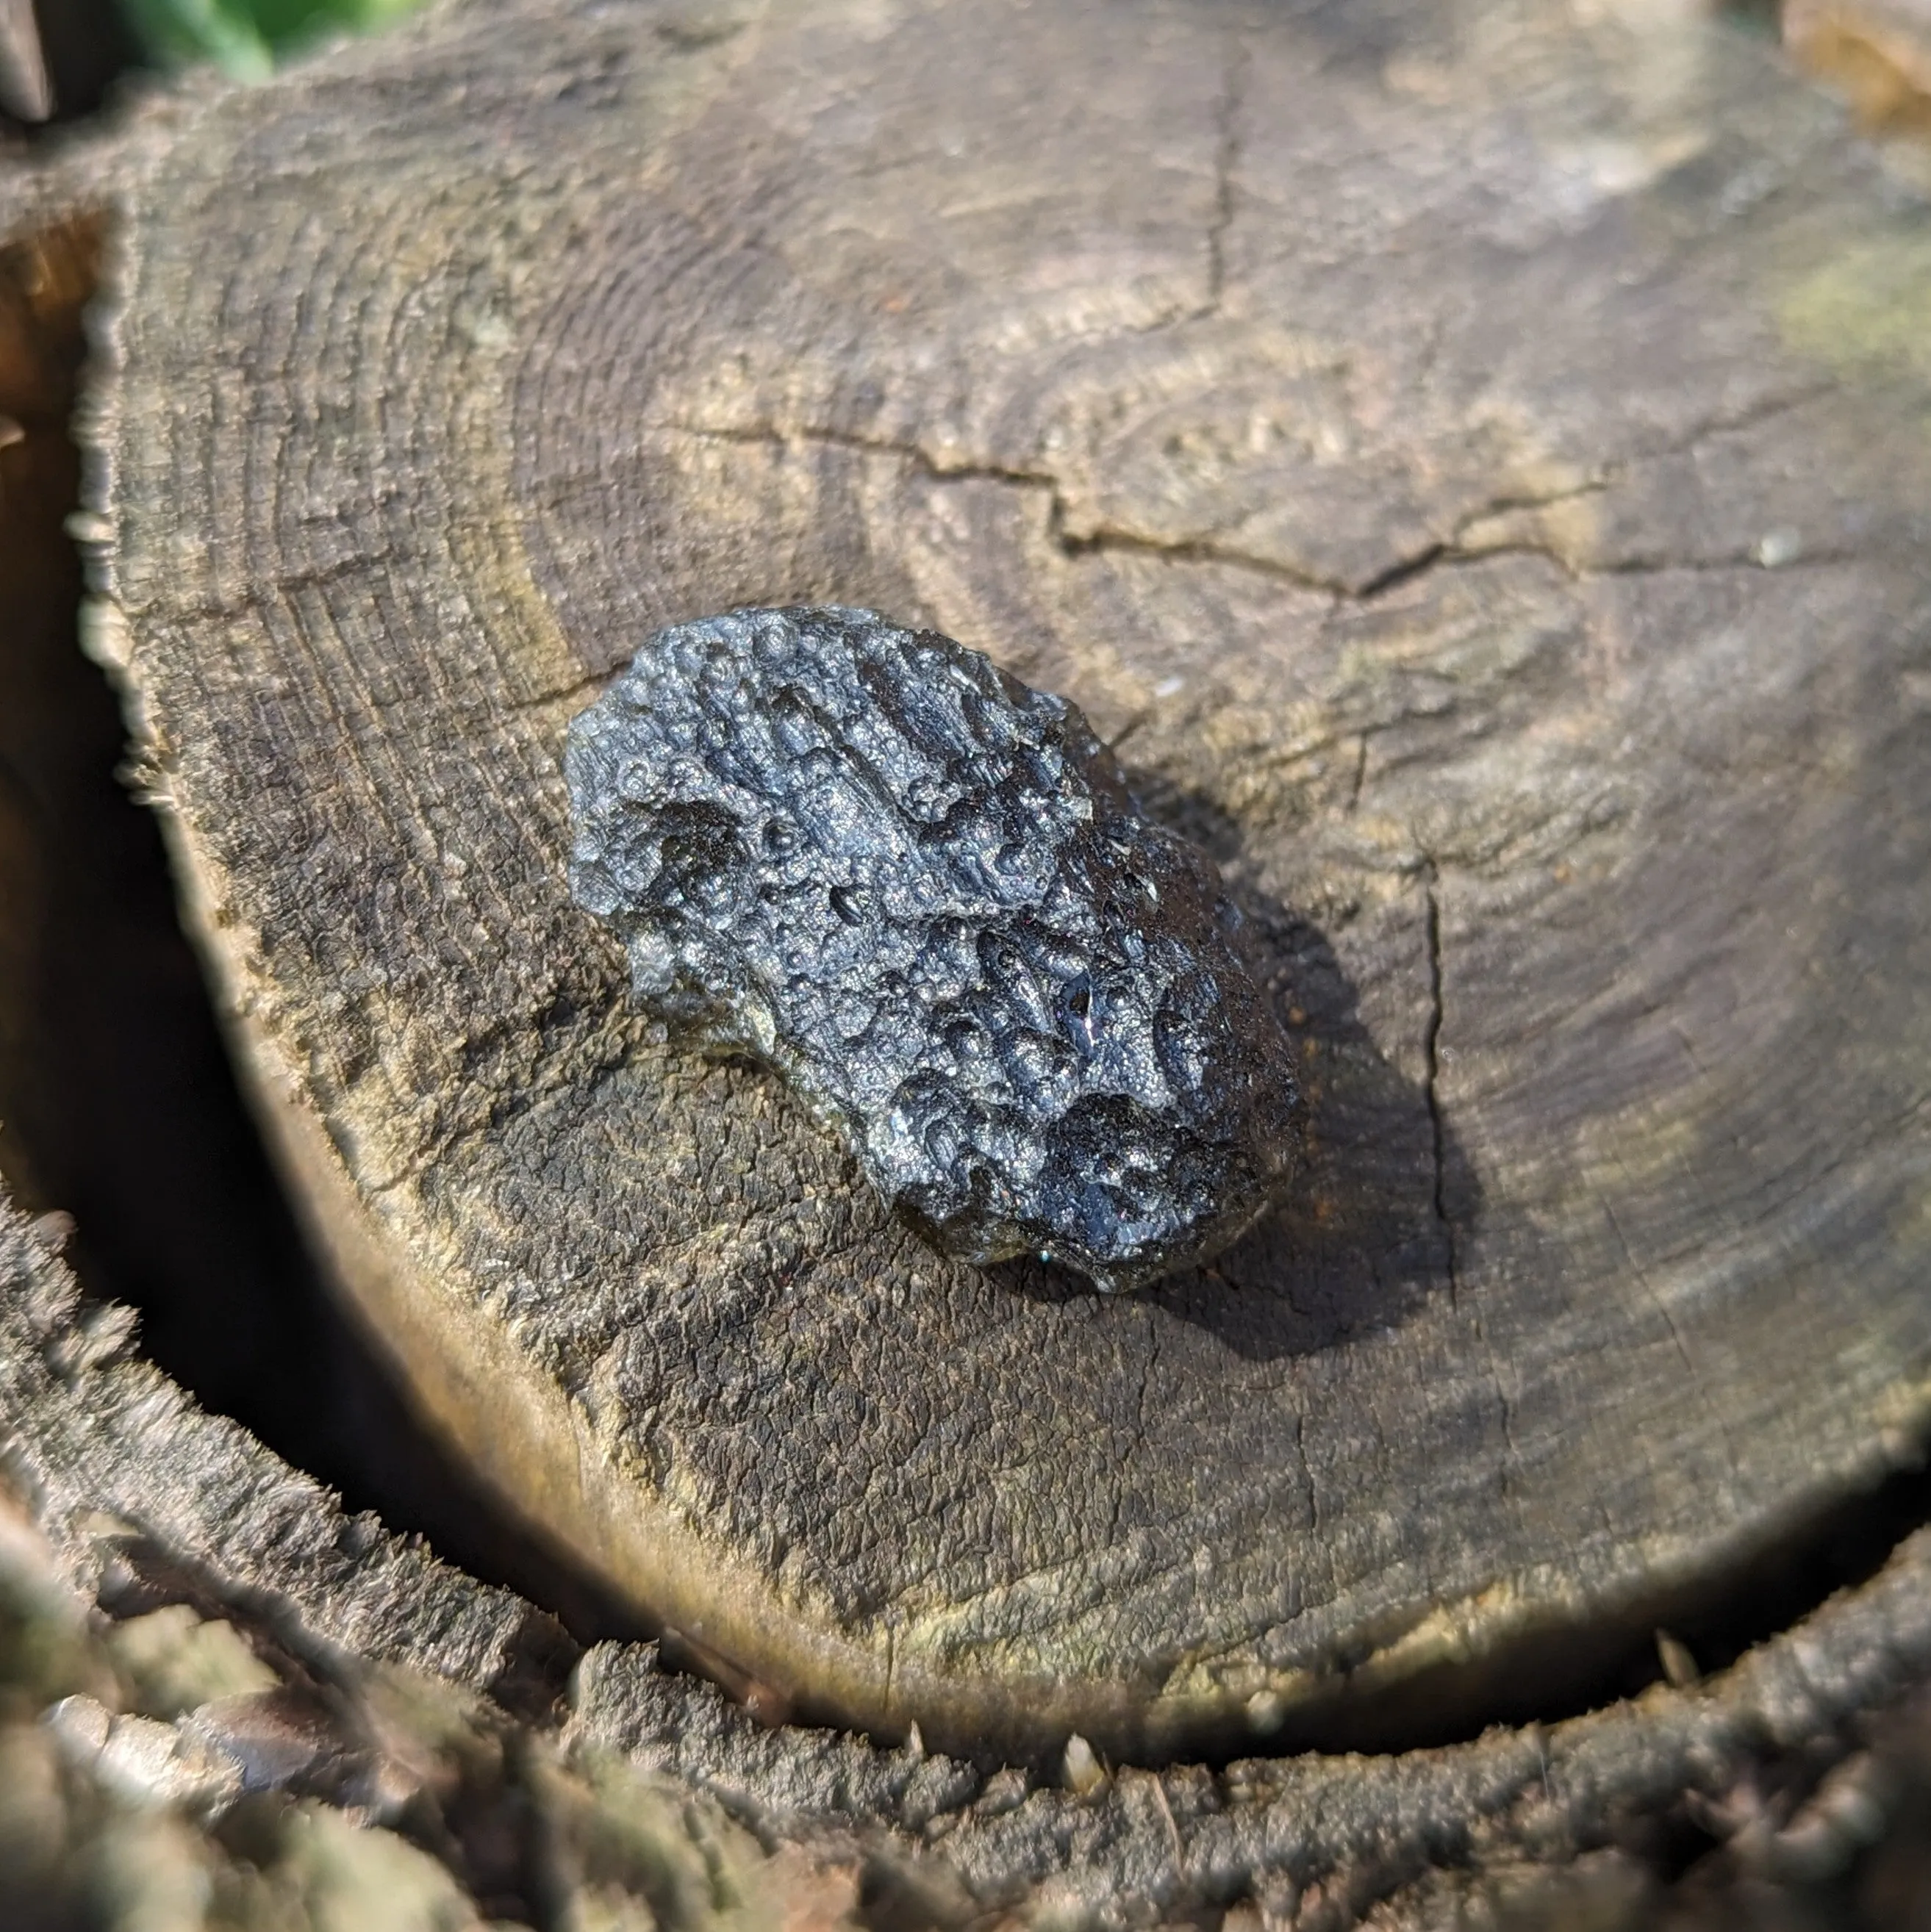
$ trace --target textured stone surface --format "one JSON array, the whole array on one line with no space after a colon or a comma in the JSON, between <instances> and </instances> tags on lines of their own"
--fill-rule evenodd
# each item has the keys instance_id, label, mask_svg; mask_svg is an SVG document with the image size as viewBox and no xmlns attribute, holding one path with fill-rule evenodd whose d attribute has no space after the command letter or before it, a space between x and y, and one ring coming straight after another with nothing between
<instances>
[{"instance_id":1,"label":"textured stone surface","mask_svg":"<svg viewBox=\"0 0 1931 1932\"><path fill-rule=\"evenodd\" d=\"M1139 1286L1218 1251L1278 1200L1293 1174L1299 1099L1287 1040L1245 950L1242 920L1207 856L1143 817L1078 707L1026 687L953 640L860 610L800 607L739 612L662 630L572 728L567 769L578 820L572 884L580 902L614 922L628 942L635 993L682 1032L772 1065L846 1138L873 1182L941 1251L985 1264L1032 1252L1076 1268L1109 1291Z\"/></svg>"}]
</instances>

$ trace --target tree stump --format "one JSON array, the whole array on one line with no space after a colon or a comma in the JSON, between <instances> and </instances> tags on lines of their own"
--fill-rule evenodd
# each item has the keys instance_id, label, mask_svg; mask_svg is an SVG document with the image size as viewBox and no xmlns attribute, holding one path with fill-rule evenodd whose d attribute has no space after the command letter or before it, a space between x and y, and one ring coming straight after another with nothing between
<instances>
[{"instance_id":1,"label":"tree stump","mask_svg":"<svg viewBox=\"0 0 1931 1932\"><path fill-rule=\"evenodd\" d=\"M679 8L524 3L462 9L182 113L128 186L92 425L98 590L91 641L122 676L188 896L296 1188L346 1288L435 1423L518 1511L766 1706L969 1754L1051 1759L1077 1732L1113 1760L1398 1745L1558 1712L1920 1454L1931 1393L1931 905L1930 227L1768 53L1704 24L1490 0L1428 10L1154 4ZM1308 1171L1296 1202L1208 1271L1114 1300L1042 1270L948 1264L879 1211L835 1146L757 1070L680 1055L631 1009L618 946L566 896L563 725L654 626L740 604L864 603L943 630L1083 706L1158 812L1213 848L1263 932L1311 1096Z\"/></svg>"}]
</instances>

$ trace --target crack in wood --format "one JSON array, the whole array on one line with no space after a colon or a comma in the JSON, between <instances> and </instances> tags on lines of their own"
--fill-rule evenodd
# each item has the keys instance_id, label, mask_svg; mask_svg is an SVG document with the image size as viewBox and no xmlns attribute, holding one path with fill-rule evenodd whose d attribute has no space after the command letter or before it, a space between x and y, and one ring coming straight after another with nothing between
<instances>
[{"instance_id":1,"label":"crack in wood","mask_svg":"<svg viewBox=\"0 0 1931 1932\"><path fill-rule=\"evenodd\" d=\"M1507 555L1540 558L1573 581L1683 572L1755 572L1767 567L1755 554L1705 558L1640 556L1587 565L1552 542L1524 538L1470 549L1461 547L1465 535L1488 518L1512 512L1530 513L1608 491L1626 470L1690 448L1705 435L1729 432L1761 418L1747 415L1701 428L1681 447L1646 453L1584 483L1542 495L1500 494L1463 513L1446 536L1431 540L1364 578L1350 580L1203 538L1158 536L1105 523L1077 532L1068 527L1070 510L1062 479L1050 471L984 460L947 461L919 444L814 426L715 425L669 419L648 425L656 431L750 447L819 446L911 464L938 484L985 482L1044 493L1047 500L1046 535L1056 548L1070 560L1104 554L1140 554L1175 563L1206 565L1243 571L1347 603L1370 604L1439 569L1473 568ZM1792 569L1858 561L1849 551L1807 551L1778 567Z\"/></svg>"},{"instance_id":2,"label":"crack in wood","mask_svg":"<svg viewBox=\"0 0 1931 1932\"><path fill-rule=\"evenodd\" d=\"M1431 1132L1433 1167L1433 1210L1446 1241L1451 1306L1458 1306L1460 1280L1457 1232L1447 1202L1446 1128L1439 1089L1441 1034L1444 1008L1437 867L1432 859L1427 862L1425 888L1428 1010L1422 1037L1425 1064L1424 1096Z\"/></svg>"},{"instance_id":3,"label":"crack in wood","mask_svg":"<svg viewBox=\"0 0 1931 1932\"><path fill-rule=\"evenodd\" d=\"M1215 196L1213 209L1206 232L1207 280L1206 301L1196 315L1203 319L1218 314L1222 304L1226 282L1226 244L1234 214L1234 181L1242 152L1241 116L1250 58L1245 44L1237 34L1232 37L1224 80L1215 115Z\"/></svg>"}]
</instances>

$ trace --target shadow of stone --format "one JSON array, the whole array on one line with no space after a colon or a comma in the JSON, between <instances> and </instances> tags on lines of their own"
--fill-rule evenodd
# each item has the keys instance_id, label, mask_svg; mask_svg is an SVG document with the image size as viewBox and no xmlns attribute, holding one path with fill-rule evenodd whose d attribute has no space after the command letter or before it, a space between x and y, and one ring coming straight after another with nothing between
<instances>
[{"instance_id":1,"label":"shadow of stone","mask_svg":"<svg viewBox=\"0 0 1931 1932\"><path fill-rule=\"evenodd\" d=\"M1287 1202L1213 1262L1149 1292L1174 1314L1209 1330L1244 1357L1268 1360L1316 1352L1357 1333L1398 1326L1432 1293L1452 1288L1458 1244L1465 1246L1479 1205L1479 1186L1450 1124L1439 1118L1426 1084L1407 1077L1380 1052L1359 1017L1356 994L1325 934L1311 922L1253 894L1236 893L1252 924L1256 942L1300 1061L1305 1110L1302 1168Z\"/></svg>"},{"instance_id":2,"label":"shadow of stone","mask_svg":"<svg viewBox=\"0 0 1931 1932\"><path fill-rule=\"evenodd\" d=\"M1248 920L1257 961L1296 1050L1304 1094L1302 1165L1287 1200L1210 1264L1177 1275L1141 1294L1248 1359L1266 1361L1317 1353L1358 1334L1391 1328L1409 1318L1431 1294L1451 1291L1458 1252L1467 1246L1480 1207L1480 1186L1451 1124L1439 1114L1427 1083L1407 1076L1380 1050L1360 1017L1357 992L1320 928L1266 895L1230 882L1230 890ZM1149 814L1194 841L1225 868L1236 868L1242 845L1237 824L1211 802L1132 773L1134 788ZM1024 1259L990 1271L1004 1285L1036 1300L1062 1303L1095 1292L1077 1275Z\"/></svg>"}]
</instances>

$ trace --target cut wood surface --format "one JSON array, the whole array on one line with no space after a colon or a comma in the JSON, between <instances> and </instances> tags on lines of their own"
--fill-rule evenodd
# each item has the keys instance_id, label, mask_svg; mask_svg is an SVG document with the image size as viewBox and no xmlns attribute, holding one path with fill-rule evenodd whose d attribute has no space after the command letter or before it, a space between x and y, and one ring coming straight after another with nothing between
<instances>
[{"instance_id":1,"label":"cut wood surface","mask_svg":"<svg viewBox=\"0 0 1931 1932\"><path fill-rule=\"evenodd\" d=\"M1763 1875L1829 1870L1830 1793L1794 1815L1764 1808L1763 1790L1815 1777L1844 1751L1849 1721L1921 1688L1931 1671L1931 1533L1908 1538L1881 1574L1702 1686L1667 1688L1563 1724L1493 1731L1476 1742L1380 1758L1326 1756L1119 1772L1086 1789L822 1730L768 1728L710 1684L659 1668L654 1646L604 1644L580 1654L551 1620L506 1592L480 1586L368 1516L347 1516L321 1488L226 1420L204 1412L133 1352L125 1312L83 1301L48 1236L0 1200L0 1529L13 1487L30 1505L65 1577L101 1612L96 1629L172 1604L231 1624L288 1680L311 1726L308 1748L255 1762L254 1777L299 1796L387 1750L386 1792L421 1786L452 1814L490 1800L489 1833L425 1832L419 1806L412 1828L467 1884L527 1835L538 1872L570 1848L548 1813L544 1769L555 1747L581 1772L608 1753L689 1798L679 1835L716 1838L706 1814L715 1802L794 1859L792 1876L846 1874L872 1928L984 1928L1005 1906L1025 1925L1214 1924L1231 1901L1260 1906L1263 1925L1343 1932L1369 1913L1381 1932L1464 1922L1518 1926L1644 1928L1663 1922L1664 1900L1635 1858L1592 1872L1590 1854L1640 1843L1639 1820L1704 1800L1704 1817L1731 1810L1761 1906ZM480 1695L530 1727L503 1749L507 1782L479 1779L440 1696L395 1682L397 1672L437 1677L467 1702ZM660 1924L684 1922L664 1904L664 1854L645 1842L642 1890ZM233 1698L188 1715L190 1736L245 1724ZM599 1876L605 1910L626 1873L606 1857ZM206 1793L176 1790L179 1808L205 1816ZM397 1733L396 1692L423 1738ZM149 1750L144 1768L156 1785L174 1768ZM1458 1917L1452 1900L1471 1893L1486 1906ZM359 1802L353 1775L334 1800ZM1870 1808L1847 1826L1868 1834Z\"/></svg>"},{"instance_id":2,"label":"cut wood surface","mask_svg":"<svg viewBox=\"0 0 1931 1932\"><path fill-rule=\"evenodd\" d=\"M972 1750L1047 1750L1077 1730L1112 1754L1410 1739L1559 1697L1919 1453L1931 1402L1931 225L1765 50L1691 20L1547 4L1323 8L828 4L739 12L528 3L464 8L183 114L126 194L92 435L100 588L92 644L122 675L204 938L311 1220L425 1410L503 1494L640 1606L801 1709ZM702 1064L656 1042L628 1000L619 946L567 898L563 724L653 626L740 603L860 602L945 631L1084 706L1158 813L1210 844L1260 924L1308 1080L1311 1154L1299 1199L1211 1269L1149 1295L1101 1300L1048 1271L949 1265L882 1214L833 1143L755 1069Z\"/></svg>"}]
</instances>

